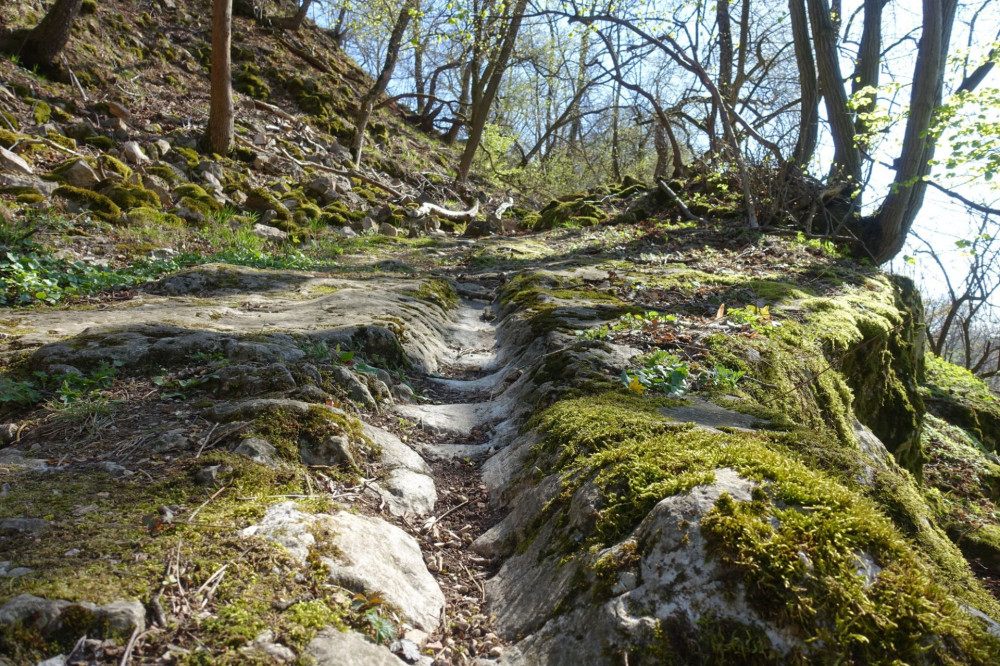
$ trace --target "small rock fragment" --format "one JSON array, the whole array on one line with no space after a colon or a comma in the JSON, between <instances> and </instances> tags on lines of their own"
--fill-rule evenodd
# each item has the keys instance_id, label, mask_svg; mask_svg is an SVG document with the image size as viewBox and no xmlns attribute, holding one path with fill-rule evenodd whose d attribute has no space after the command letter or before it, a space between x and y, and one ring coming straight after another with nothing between
<instances>
[{"instance_id":1,"label":"small rock fragment","mask_svg":"<svg viewBox=\"0 0 1000 666\"><path fill-rule=\"evenodd\" d=\"M234 453L245 455L257 462L270 465L274 463L276 452L275 447L265 440L254 437L250 437L245 439L234 449Z\"/></svg>"},{"instance_id":2,"label":"small rock fragment","mask_svg":"<svg viewBox=\"0 0 1000 666\"><path fill-rule=\"evenodd\" d=\"M5 148L0 147L0 170L4 170L25 175L33 175L34 172L31 166L21 157Z\"/></svg>"}]
</instances>

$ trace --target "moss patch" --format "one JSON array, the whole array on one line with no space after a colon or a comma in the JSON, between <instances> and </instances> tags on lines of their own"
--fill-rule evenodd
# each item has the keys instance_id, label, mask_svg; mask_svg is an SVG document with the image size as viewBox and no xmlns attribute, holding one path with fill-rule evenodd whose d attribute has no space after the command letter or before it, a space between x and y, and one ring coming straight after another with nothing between
<instances>
[{"instance_id":1,"label":"moss patch","mask_svg":"<svg viewBox=\"0 0 1000 666\"><path fill-rule=\"evenodd\" d=\"M144 188L136 186L131 186L122 184L113 186L104 191L104 194L123 210L129 210L140 206L153 209L158 209L162 206L159 197L153 192Z\"/></svg>"},{"instance_id":2,"label":"moss patch","mask_svg":"<svg viewBox=\"0 0 1000 666\"><path fill-rule=\"evenodd\" d=\"M441 279L429 279L422 282L417 289L404 291L404 294L435 304L445 310L451 310L458 306L458 295L449 281Z\"/></svg>"},{"instance_id":3,"label":"moss patch","mask_svg":"<svg viewBox=\"0 0 1000 666\"><path fill-rule=\"evenodd\" d=\"M564 521L575 493L586 484L593 484L599 494L593 519L576 541L571 535L561 547L564 555L589 558L594 549L624 540L659 500L713 481L715 469L730 468L759 485L752 502L740 504L725 495L700 526L714 554L733 570L733 578L745 585L749 602L766 618L788 628L808 642L808 660L874 663L882 654L931 656L934 663L962 662L962 655L980 664L1000 656L1000 641L989 635L981 623L957 607L956 597L994 614L998 608L973 579L967 567L943 567L939 562L962 562L948 543L939 543L936 558L915 547L878 504L802 454L809 431L717 433L671 424L658 414L655 402L618 391L560 401L537 416L533 423L544 436L534 466L542 471L562 474L563 492L545 508L542 519ZM858 574L860 552L868 555L880 570L872 582ZM601 560L595 560L598 580L602 570Z\"/></svg>"},{"instance_id":4,"label":"moss patch","mask_svg":"<svg viewBox=\"0 0 1000 666\"><path fill-rule=\"evenodd\" d=\"M111 222L117 222L121 216L121 209L109 198L92 191L76 187L63 185L54 191L54 196L63 198L73 202L104 220Z\"/></svg>"},{"instance_id":5,"label":"moss patch","mask_svg":"<svg viewBox=\"0 0 1000 666\"><path fill-rule=\"evenodd\" d=\"M967 431L992 452L1000 449L1000 401L984 382L967 370L929 353L925 356L926 368L926 379L921 391L930 412Z\"/></svg>"}]
</instances>

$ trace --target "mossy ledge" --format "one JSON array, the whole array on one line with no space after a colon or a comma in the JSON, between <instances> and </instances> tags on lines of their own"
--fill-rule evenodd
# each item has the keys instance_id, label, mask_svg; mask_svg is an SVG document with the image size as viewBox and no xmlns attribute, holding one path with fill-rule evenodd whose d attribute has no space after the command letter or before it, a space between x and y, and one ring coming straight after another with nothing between
<instances>
[{"instance_id":1,"label":"mossy ledge","mask_svg":"<svg viewBox=\"0 0 1000 666\"><path fill-rule=\"evenodd\" d=\"M907 297L908 285L877 275L820 298L796 298L778 325L751 337L709 336L710 361L741 369L755 379L714 400L768 420L766 429L717 431L670 421L663 410L670 402L626 390L595 371L583 374L571 390L549 391L521 435L534 443L504 501L512 508L537 491L548 496L528 518L521 516L521 542L509 541L501 548L517 552L504 566L527 583L500 582L497 594L516 594L520 584L559 590L559 597L523 631L539 631L523 644L528 655L545 659L543 644L555 631L573 633L576 621L590 622L605 647L603 663L619 663L623 653L639 664L736 663L887 663L888 655L907 663L992 663L1000 658L1000 639L992 632L1000 606L975 578L961 552L943 534L919 484L923 408L916 386L922 371L919 308ZM679 523L696 532L707 566L719 567L727 604L753 612L662 614L650 597L629 596L640 585L648 596L651 581L685 560L658 561L662 539L675 539L682 549L693 536L667 537L647 525L662 503L713 487L721 477L735 474L753 490L741 499L722 491L706 513ZM546 345L556 362L571 353L582 368L601 344L565 345L566 334L581 326L578 309L560 308L552 293L564 285L542 273L518 275L500 295L507 326L533 338L543 315ZM896 449L899 467L857 422L863 413L874 431L884 410L906 415ZM526 373L537 390L568 379L544 370L546 358ZM639 625L602 620L602 611L624 604ZM876 397L875 381L891 398Z\"/></svg>"}]
</instances>

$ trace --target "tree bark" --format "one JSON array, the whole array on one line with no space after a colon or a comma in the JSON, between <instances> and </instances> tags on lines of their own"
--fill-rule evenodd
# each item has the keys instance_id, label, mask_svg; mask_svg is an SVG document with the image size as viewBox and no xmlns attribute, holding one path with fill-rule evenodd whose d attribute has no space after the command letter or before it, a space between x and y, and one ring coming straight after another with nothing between
<instances>
[{"instance_id":1,"label":"tree bark","mask_svg":"<svg viewBox=\"0 0 1000 666\"><path fill-rule=\"evenodd\" d=\"M301 4L298 9L295 15L279 20L275 22L278 27L294 32L299 30L307 16L309 7L314 0L301 0Z\"/></svg>"},{"instance_id":2,"label":"tree bark","mask_svg":"<svg viewBox=\"0 0 1000 666\"><path fill-rule=\"evenodd\" d=\"M232 146L234 134L234 108L231 81L231 46L232 0L213 0L210 112L206 136L208 144L212 151L221 155L227 154Z\"/></svg>"},{"instance_id":3,"label":"tree bark","mask_svg":"<svg viewBox=\"0 0 1000 666\"><path fill-rule=\"evenodd\" d=\"M916 215L921 207L927 184L924 178L929 174L935 146L933 136L927 131L931 125L935 111L941 102L944 75L957 0L923 0L923 25L914 70L909 113L895 179L887 197L875 214L861 222L859 236L877 264L883 263L894 257L902 248Z\"/></svg>"},{"instance_id":4,"label":"tree bark","mask_svg":"<svg viewBox=\"0 0 1000 666\"><path fill-rule=\"evenodd\" d=\"M352 148L354 153L355 168L359 167L361 162L365 136L366 128L374 107L375 100L384 93L391 78L398 58L403 38L411 17L411 11L417 6L417 0L406 0L398 15L387 47L385 62L375 83L362 99L355 125L355 134Z\"/></svg>"},{"instance_id":5,"label":"tree bark","mask_svg":"<svg viewBox=\"0 0 1000 666\"><path fill-rule=\"evenodd\" d=\"M24 63L31 66L53 67L68 42L73 24L82 4L82 0L56 0L41 22L29 33L21 49L21 57Z\"/></svg>"},{"instance_id":6,"label":"tree bark","mask_svg":"<svg viewBox=\"0 0 1000 666\"><path fill-rule=\"evenodd\" d=\"M462 182L467 180L474 156L481 140L489 112L495 99L514 48L527 3L527 0L517 0L504 36L501 48L495 59L488 67L489 75L486 87L481 97L473 107L468 139L457 170L457 179Z\"/></svg>"},{"instance_id":7,"label":"tree bark","mask_svg":"<svg viewBox=\"0 0 1000 666\"><path fill-rule=\"evenodd\" d=\"M862 33L854 73L852 77L852 96L868 86L877 88L879 81L879 72L881 57L882 11L889 0L864 0L864 13ZM867 134L870 126L864 116L874 110L876 97L873 93L868 103L856 108L855 131L860 136Z\"/></svg>"},{"instance_id":8,"label":"tree bark","mask_svg":"<svg viewBox=\"0 0 1000 666\"><path fill-rule=\"evenodd\" d=\"M732 101L731 96L734 59L732 32L728 0L716 0L716 16L719 32L719 62L718 87L723 101L731 105ZM727 112L723 107L719 113Z\"/></svg>"},{"instance_id":9,"label":"tree bark","mask_svg":"<svg viewBox=\"0 0 1000 666\"><path fill-rule=\"evenodd\" d=\"M463 67L461 79L461 87L458 107L459 111L459 115L454 118L445 138L445 143L450 146L454 145L457 141L459 134L469 115L468 110L470 103L470 96L472 63L470 62Z\"/></svg>"},{"instance_id":10,"label":"tree bark","mask_svg":"<svg viewBox=\"0 0 1000 666\"><path fill-rule=\"evenodd\" d=\"M837 49L838 32L826 0L807 0L809 15L815 47L819 85L824 99L834 147L834 163L831 169L831 178L850 181L856 192L860 190L861 166L860 154L855 144L854 119L848 104L848 98L843 82ZM860 205L860 193L853 203L855 207Z\"/></svg>"},{"instance_id":11,"label":"tree bark","mask_svg":"<svg viewBox=\"0 0 1000 666\"><path fill-rule=\"evenodd\" d=\"M790 20L796 60L798 68L801 94L800 103L800 121L796 145L793 156L795 164L802 168L807 167L813 156L817 146L819 125L818 108L820 98L815 63L809 33L808 21L804 0L789 0Z\"/></svg>"}]
</instances>

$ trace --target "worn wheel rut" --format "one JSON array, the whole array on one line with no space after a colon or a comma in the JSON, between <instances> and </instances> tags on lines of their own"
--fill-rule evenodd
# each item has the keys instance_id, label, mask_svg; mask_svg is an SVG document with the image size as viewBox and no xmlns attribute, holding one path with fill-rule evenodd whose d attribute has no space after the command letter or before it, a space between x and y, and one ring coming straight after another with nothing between
<instances>
[{"instance_id":1,"label":"worn wheel rut","mask_svg":"<svg viewBox=\"0 0 1000 666\"><path fill-rule=\"evenodd\" d=\"M435 652L434 664L465 664L478 657L495 658L503 654L504 642L493 629L493 618L487 611L485 582L496 571L500 563L477 554L470 547L495 521L479 465L493 449L493 425L502 415L494 399L502 389L503 371L497 371L496 329L492 307L483 301L462 300L444 337L449 349L437 373L422 376L416 381L423 404L398 405L383 425L391 428L423 455L431 467L439 498L433 515L420 520L401 519L420 544L428 570L433 573L446 597L445 616L440 628L428 637L424 653Z\"/></svg>"}]
</instances>

